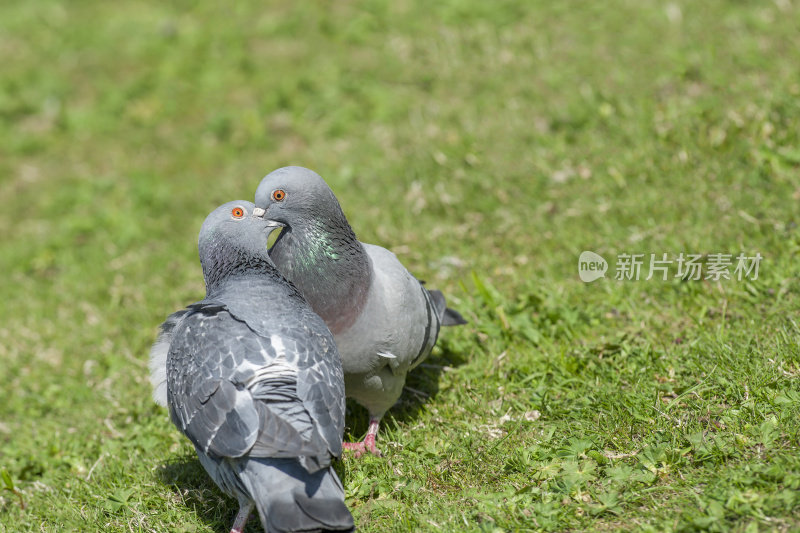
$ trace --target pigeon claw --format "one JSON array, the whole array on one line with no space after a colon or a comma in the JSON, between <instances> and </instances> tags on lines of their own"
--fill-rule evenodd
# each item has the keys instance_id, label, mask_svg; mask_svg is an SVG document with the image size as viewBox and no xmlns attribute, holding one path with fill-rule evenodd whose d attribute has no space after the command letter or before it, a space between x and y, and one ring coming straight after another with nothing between
<instances>
[{"instance_id":1,"label":"pigeon claw","mask_svg":"<svg viewBox=\"0 0 800 533\"><path fill-rule=\"evenodd\" d=\"M368 452L377 457L382 457L381 451L377 448L374 435L369 434L365 437L364 441L352 443L350 442L343 442L343 448L354 451L354 457L358 458Z\"/></svg>"},{"instance_id":2,"label":"pigeon claw","mask_svg":"<svg viewBox=\"0 0 800 533\"><path fill-rule=\"evenodd\" d=\"M348 442L343 442L343 448L353 450L357 459L368 451L377 457L382 457L382 454L376 446L376 438L379 428L380 416L371 416L368 430L363 442L350 443Z\"/></svg>"}]
</instances>

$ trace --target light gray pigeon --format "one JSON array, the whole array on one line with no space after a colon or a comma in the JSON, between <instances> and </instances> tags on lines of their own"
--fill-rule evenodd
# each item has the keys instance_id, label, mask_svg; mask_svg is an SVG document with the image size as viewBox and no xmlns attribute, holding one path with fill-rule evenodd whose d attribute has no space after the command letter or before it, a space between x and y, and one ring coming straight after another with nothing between
<instances>
[{"instance_id":1,"label":"light gray pigeon","mask_svg":"<svg viewBox=\"0 0 800 533\"><path fill-rule=\"evenodd\" d=\"M199 253L207 290L205 299L169 316L150 355L157 398L166 389L166 401L172 421L193 443L203 467L222 490L238 500L240 507L231 532L241 532L254 505L266 532L311 531L352 531L355 523L345 504L343 486L331 466L332 458L341 456L344 424L344 386L340 358L331 333L293 285L280 275L267 254L267 238L272 229L267 221L255 216L252 202L238 201L225 204L208 215L199 234Z\"/></svg>"},{"instance_id":2,"label":"light gray pigeon","mask_svg":"<svg viewBox=\"0 0 800 533\"><path fill-rule=\"evenodd\" d=\"M255 197L257 211L267 220L284 228L270 251L270 256L283 275L293 282L332 331L342 359L347 395L366 407L370 416L368 432L363 442L343 444L359 456L366 451L380 455L375 443L380 420L385 413L400 397L408 372L419 364L430 354L442 325L457 325L467 323L457 312L447 308L442 292L428 290L404 268L395 255L386 249L358 241L331 189L317 173L303 167L286 167L271 172L260 182Z\"/></svg>"}]
</instances>

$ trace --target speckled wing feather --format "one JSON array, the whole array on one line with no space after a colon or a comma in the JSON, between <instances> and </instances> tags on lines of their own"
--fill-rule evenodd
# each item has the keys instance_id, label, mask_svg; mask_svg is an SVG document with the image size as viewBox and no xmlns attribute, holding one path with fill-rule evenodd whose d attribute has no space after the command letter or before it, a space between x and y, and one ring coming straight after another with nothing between
<instances>
[{"instance_id":1,"label":"speckled wing feather","mask_svg":"<svg viewBox=\"0 0 800 533\"><path fill-rule=\"evenodd\" d=\"M281 306L274 306L265 314L262 301L236 296L227 301L227 309L233 316L245 322L255 332L263 336L269 336L275 346L284 353L288 363L297 368L297 396L303 401L303 406L317 423L320 432L334 457L341 455L341 437L344 430L345 393L341 361L333 336L321 318L309 308L306 302L293 286L289 285L289 293L275 293L274 299L280 298ZM330 359L336 359L335 365Z\"/></svg>"},{"instance_id":2,"label":"speckled wing feather","mask_svg":"<svg viewBox=\"0 0 800 533\"><path fill-rule=\"evenodd\" d=\"M248 453L251 457L314 457L320 466L329 463L330 454L339 455L341 451L340 437L343 426L343 405L340 422L321 406L327 401L337 411L337 394L343 399L343 391L336 390L335 368L329 371L316 354L329 348L322 334L315 334L300 322L295 326L265 329L274 331L269 337L253 328L221 303L205 301L195 305L174 330L167 360L168 402L173 421L201 451L224 457L238 457Z\"/></svg>"}]
</instances>

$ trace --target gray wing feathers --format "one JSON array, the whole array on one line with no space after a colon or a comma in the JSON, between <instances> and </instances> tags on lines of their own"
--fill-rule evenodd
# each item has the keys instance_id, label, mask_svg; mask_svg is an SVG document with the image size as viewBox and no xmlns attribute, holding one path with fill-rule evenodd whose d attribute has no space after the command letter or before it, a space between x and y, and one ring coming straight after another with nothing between
<instances>
[{"instance_id":1,"label":"gray wing feathers","mask_svg":"<svg viewBox=\"0 0 800 533\"><path fill-rule=\"evenodd\" d=\"M285 325L278 330L278 338L271 337L278 350L284 354L286 364L294 365L295 371L293 378L296 388L294 395L295 400L300 399L304 408L312 421L315 429L327 444L328 449L335 456L341 455L341 439L344 426L345 393L342 369L340 364L325 364L324 360L333 357L338 358L335 342L323 320L309 309L297 309L297 317L292 326ZM257 331L268 331L268 325L256 323L255 319L247 322Z\"/></svg>"},{"instance_id":2,"label":"gray wing feathers","mask_svg":"<svg viewBox=\"0 0 800 533\"><path fill-rule=\"evenodd\" d=\"M429 291L420 283L420 288L424 298L425 304L426 320L423 339L418 353L414 359L410 363L409 369L412 369L426 357L431 351L438 337L438 333L440 328L440 316L436 308L436 302L433 297L434 295Z\"/></svg>"},{"instance_id":3,"label":"gray wing feathers","mask_svg":"<svg viewBox=\"0 0 800 533\"><path fill-rule=\"evenodd\" d=\"M259 427L259 414L247 392L238 388L229 381L220 379L204 383L204 389L195 391L197 395L193 397L182 416L190 416L184 428L186 435L205 453L211 453L224 457L240 457L249 451L255 442Z\"/></svg>"},{"instance_id":4,"label":"gray wing feathers","mask_svg":"<svg viewBox=\"0 0 800 533\"><path fill-rule=\"evenodd\" d=\"M340 456L342 452L342 432L337 428L343 428L344 418L344 403L345 393L343 387L331 388L331 379L325 377L319 369L313 368L302 372L299 381L300 393L304 400L304 405L314 417L318 423L323 437L327 444L328 448L334 456ZM339 377L334 383L343 383L343 378Z\"/></svg>"},{"instance_id":5,"label":"gray wing feathers","mask_svg":"<svg viewBox=\"0 0 800 533\"><path fill-rule=\"evenodd\" d=\"M336 434L338 427L328 428L330 420L312 415L320 409L316 398L304 399L302 391L306 381L301 375L303 371L287 361L286 354L276 352L271 339L258 335L247 325L219 306L195 306L192 314L187 315L173 332L167 364L169 406L173 420L201 451L224 457L239 457L248 452L251 456L294 457L301 455L320 456L324 465L329 451L336 449L327 442L330 433Z\"/></svg>"},{"instance_id":6,"label":"gray wing feathers","mask_svg":"<svg viewBox=\"0 0 800 533\"><path fill-rule=\"evenodd\" d=\"M441 320L444 315L446 308L446 301L443 294L438 290L428 290L426 289L429 295L435 309L436 313L440 320ZM424 285L424 282L420 282L420 283Z\"/></svg>"},{"instance_id":7,"label":"gray wing feathers","mask_svg":"<svg viewBox=\"0 0 800 533\"><path fill-rule=\"evenodd\" d=\"M274 403L259 403L259 407L263 410L262 424L258 437L249 453L250 457L272 457L295 458L299 456L325 456L328 449L327 443L320 436L303 404L296 400L292 402ZM321 465L328 465L329 461L323 460Z\"/></svg>"},{"instance_id":8,"label":"gray wing feathers","mask_svg":"<svg viewBox=\"0 0 800 533\"><path fill-rule=\"evenodd\" d=\"M227 457L238 457L248 452L254 443L259 429L259 414L249 392L245 389L246 373L240 368L241 362L236 360L235 352L250 352L262 346L251 338L241 336L241 325L226 313L206 312L189 314L174 331L167 361L168 397L170 412L174 422L201 451Z\"/></svg>"}]
</instances>

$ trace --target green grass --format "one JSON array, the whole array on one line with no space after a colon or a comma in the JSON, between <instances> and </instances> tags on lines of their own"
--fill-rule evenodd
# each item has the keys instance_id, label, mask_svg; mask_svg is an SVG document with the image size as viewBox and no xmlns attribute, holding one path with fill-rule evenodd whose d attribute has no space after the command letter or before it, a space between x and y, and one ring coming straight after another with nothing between
<instances>
[{"instance_id":1,"label":"green grass","mask_svg":"<svg viewBox=\"0 0 800 533\"><path fill-rule=\"evenodd\" d=\"M151 400L145 360L158 325L167 314L202 297L204 288L195 248L199 225L210 210L229 199L251 199L261 176L282 165L299 164L318 170L334 188L361 240L390 247L417 276L443 291L471 325L444 331L434 355L408 380L412 389L387 416L379 440L386 457L340 463L349 505L361 531L525 531L529 530L788 531L800 529L800 338L798 261L800 224L800 8L792 1L629 2L584 3L451 0L440 2L240 2L225 8L209 2L67 2L43 0L0 4L0 395L0 531L226 531L236 507L210 483L188 444ZM614 281L614 260L619 253L762 253L760 276L752 281ZM576 276L579 253L597 251L611 262L608 278L584 285ZM351 438L364 434L367 415L353 404L349 421Z\"/></svg>"}]
</instances>

